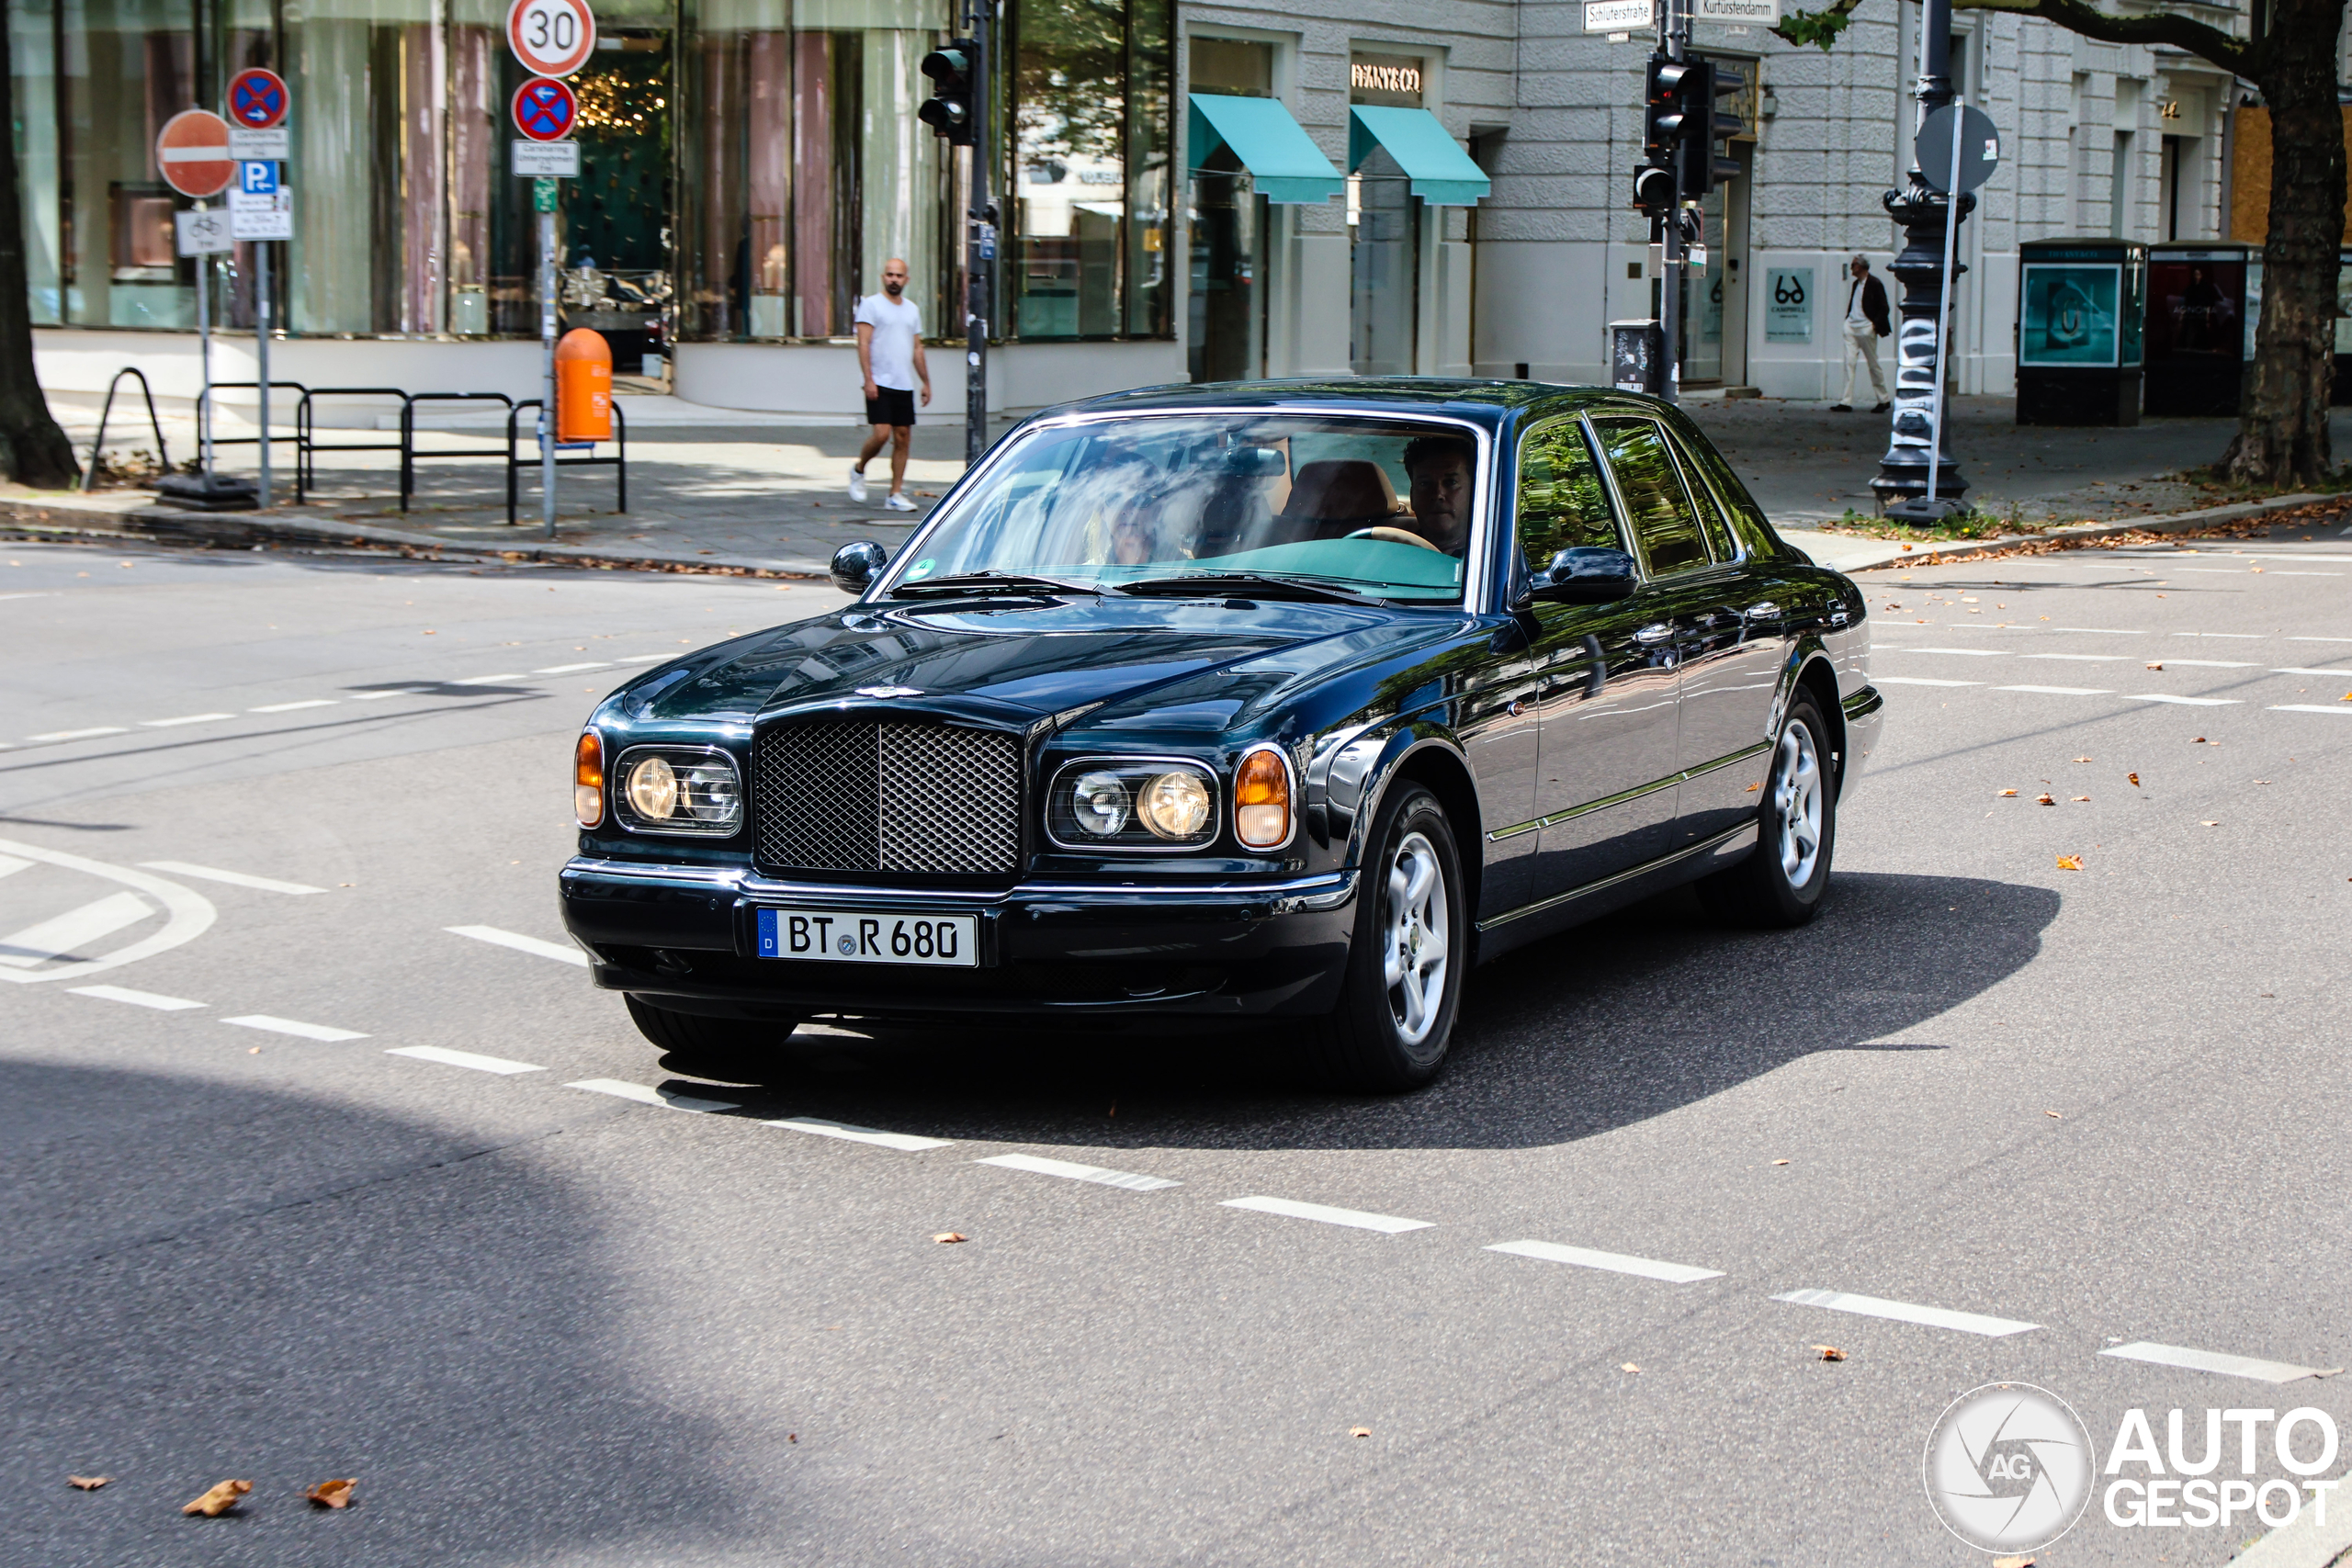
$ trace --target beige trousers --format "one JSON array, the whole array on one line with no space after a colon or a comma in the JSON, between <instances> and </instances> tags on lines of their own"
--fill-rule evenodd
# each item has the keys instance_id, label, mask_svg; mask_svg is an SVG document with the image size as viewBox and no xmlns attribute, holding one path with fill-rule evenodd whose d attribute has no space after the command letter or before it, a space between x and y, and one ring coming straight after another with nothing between
<instances>
[{"instance_id":1,"label":"beige trousers","mask_svg":"<svg viewBox=\"0 0 2352 1568\"><path fill-rule=\"evenodd\" d=\"M1838 401L1850 405L1855 402L1859 367L1866 363L1871 382L1875 390L1874 403L1888 401L1888 395L1878 355L1878 338L1874 329L1868 321L1843 321L1845 342L1844 359L1844 388Z\"/></svg>"}]
</instances>

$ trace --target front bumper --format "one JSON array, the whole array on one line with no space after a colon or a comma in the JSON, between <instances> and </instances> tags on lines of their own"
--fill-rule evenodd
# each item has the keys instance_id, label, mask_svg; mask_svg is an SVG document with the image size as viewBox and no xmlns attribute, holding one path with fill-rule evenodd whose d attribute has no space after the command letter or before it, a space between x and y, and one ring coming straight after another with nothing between
<instances>
[{"instance_id":1,"label":"front bumper","mask_svg":"<svg viewBox=\"0 0 2352 1568\"><path fill-rule=\"evenodd\" d=\"M774 881L748 869L650 865L582 857L569 863L559 878L565 926L590 953L594 982L677 1011L766 1021L813 1016L916 1021L982 1014L1071 1017L1296 1015L1327 1012L1335 1003L1354 921L1354 871L1273 882L1184 885L1035 883L982 894ZM877 914L954 913L978 917L981 963L977 968L782 961L757 957L757 910L787 905Z\"/></svg>"},{"instance_id":2,"label":"front bumper","mask_svg":"<svg viewBox=\"0 0 2352 1568\"><path fill-rule=\"evenodd\" d=\"M1845 743L1839 780L1839 802L1850 796L1880 739L1883 725L1884 699L1877 688L1867 684L1841 700Z\"/></svg>"}]
</instances>

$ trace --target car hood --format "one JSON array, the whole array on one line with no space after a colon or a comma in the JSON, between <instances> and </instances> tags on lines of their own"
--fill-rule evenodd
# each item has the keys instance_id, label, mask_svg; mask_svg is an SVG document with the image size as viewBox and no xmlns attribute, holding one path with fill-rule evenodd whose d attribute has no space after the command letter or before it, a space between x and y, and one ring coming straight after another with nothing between
<instances>
[{"instance_id":1,"label":"car hood","mask_svg":"<svg viewBox=\"0 0 2352 1568\"><path fill-rule=\"evenodd\" d=\"M641 720L753 722L768 713L838 701L958 699L971 706L1044 716L1124 703L1216 670L1329 641L1332 659L1353 657L1400 621L1427 621L1427 614L1341 604L1109 599L898 605L883 610L854 605L831 615L717 645L646 676L621 696L631 717ZM1321 663L1311 655L1284 664Z\"/></svg>"}]
</instances>

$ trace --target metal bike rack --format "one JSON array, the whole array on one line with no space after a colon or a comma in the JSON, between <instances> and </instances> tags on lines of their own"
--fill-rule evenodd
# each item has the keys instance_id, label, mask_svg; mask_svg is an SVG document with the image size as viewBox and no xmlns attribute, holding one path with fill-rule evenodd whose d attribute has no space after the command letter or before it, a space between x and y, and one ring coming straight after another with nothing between
<instances>
[{"instance_id":1,"label":"metal bike rack","mask_svg":"<svg viewBox=\"0 0 2352 1568\"><path fill-rule=\"evenodd\" d=\"M616 512L627 512L627 443L625 412L616 400L611 406L617 452L614 456L558 457L555 460L557 467L613 466L616 468ZM519 459L517 456L517 419L522 411L541 408L543 400L532 399L512 404L507 421L507 524L514 526L517 520L517 469L539 469L543 460L536 454ZM594 446L595 443L578 443L570 445ZM560 443L558 452L567 449Z\"/></svg>"},{"instance_id":2,"label":"metal bike rack","mask_svg":"<svg viewBox=\"0 0 2352 1568\"><path fill-rule=\"evenodd\" d=\"M297 442L296 498L298 504L306 500L309 490L316 486L315 454L321 452L404 451L405 434L392 442L350 442L324 443L318 441L314 399L377 397L401 399L404 413L410 395L401 389L364 387L323 387L307 389L297 406Z\"/></svg>"},{"instance_id":3,"label":"metal bike rack","mask_svg":"<svg viewBox=\"0 0 2352 1568\"><path fill-rule=\"evenodd\" d=\"M93 487L113 401L120 380L126 377L135 378L141 386L156 443L159 467L164 474L171 471L167 450L147 379L140 369L127 367L118 371L109 382L90 457L83 471L79 489L87 493Z\"/></svg>"},{"instance_id":4,"label":"metal bike rack","mask_svg":"<svg viewBox=\"0 0 2352 1568\"><path fill-rule=\"evenodd\" d=\"M260 445L265 436L274 444L288 442L296 442L299 466L300 450L298 433L294 435L270 435L266 431L250 437L219 437L216 433L211 435L210 445L214 449L232 445ZM212 382L211 389L215 393L229 389L260 389L258 381ZM272 390L283 388L293 389L307 399L310 389L303 384L296 381L273 379L269 384Z\"/></svg>"},{"instance_id":5,"label":"metal bike rack","mask_svg":"<svg viewBox=\"0 0 2352 1568\"><path fill-rule=\"evenodd\" d=\"M419 451L414 448L414 406L420 402L494 402L506 406L508 412L509 523L513 523L513 482L511 471L514 401L506 395L499 392L458 393L422 393L410 396L402 412L401 440L401 509L407 512L414 488L414 463L424 460L444 459L494 459L496 453L470 450Z\"/></svg>"}]
</instances>

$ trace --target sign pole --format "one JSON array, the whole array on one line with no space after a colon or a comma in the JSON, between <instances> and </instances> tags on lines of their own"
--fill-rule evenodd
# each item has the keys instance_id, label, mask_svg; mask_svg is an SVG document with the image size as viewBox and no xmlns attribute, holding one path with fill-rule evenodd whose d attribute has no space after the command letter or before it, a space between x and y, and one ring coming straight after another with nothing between
<instances>
[{"instance_id":1,"label":"sign pole","mask_svg":"<svg viewBox=\"0 0 2352 1568\"><path fill-rule=\"evenodd\" d=\"M209 299L210 276L210 254L205 253L198 255L198 285L197 301L201 387L198 402L199 450L201 470L208 483L213 471L211 416L210 343ZM205 202L198 200L196 205L198 211L207 210Z\"/></svg>"},{"instance_id":2,"label":"sign pole","mask_svg":"<svg viewBox=\"0 0 2352 1568\"><path fill-rule=\"evenodd\" d=\"M1932 409L1928 484L1923 500L1931 510L1937 506L1944 420L1950 323L1955 309L1953 270L1960 197L1960 170L1964 122L1959 112L1964 106L1964 99L1955 96L1949 175L1945 189L1948 206L1941 258L1941 284L1937 331L1936 372Z\"/></svg>"},{"instance_id":3,"label":"sign pole","mask_svg":"<svg viewBox=\"0 0 2352 1568\"><path fill-rule=\"evenodd\" d=\"M267 509L271 504L272 477L270 433L270 241L254 242L255 259L255 324L258 367L259 470L257 497L259 508Z\"/></svg>"},{"instance_id":4,"label":"sign pole","mask_svg":"<svg viewBox=\"0 0 2352 1568\"><path fill-rule=\"evenodd\" d=\"M970 0L970 35L978 46L971 91L974 141L970 150L970 207L967 264L967 470L979 463L988 447L987 354L991 306L990 278L994 270L998 243L995 207L989 197L992 144L990 134L993 70L992 11L995 0Z\"/></svg>"},{"instance_id":5,"label":"sign pole","mask_svg":"<svg viewBox=\"0 0 2352 1568\"><path fill-rule=\"evenodd\" d=\"M1681 323L1681 268L1683 258L1681 231L1683 198L1679 175L1681 161L1678 155L1674 160L1676 174L1672 202L1663 226L1659 315L1661 333L1661 396L1668 402L1679 402ZM1662 50L1668 60L1679 63L1686 60L1690 28L1683 8L1685 0L1661 0L1659 22Z\"/></svg>"},{"instance_id":6,"label":"sign pole","mask_svg":"<svg viewBox=\"0 0 2352 1568\"><path fill-rule=\"evenodd\" d=\"M542 510L546 536L552 541L556 536L556 469L554 418L557 396L555 360L557 309L555 181L545 178L535 181L540 256L541 330L543 351L543 389L538 424L542 473Z\"/></svg>"}]
</instances>

